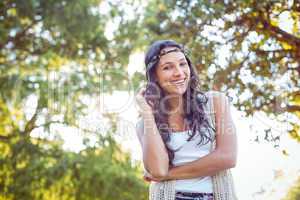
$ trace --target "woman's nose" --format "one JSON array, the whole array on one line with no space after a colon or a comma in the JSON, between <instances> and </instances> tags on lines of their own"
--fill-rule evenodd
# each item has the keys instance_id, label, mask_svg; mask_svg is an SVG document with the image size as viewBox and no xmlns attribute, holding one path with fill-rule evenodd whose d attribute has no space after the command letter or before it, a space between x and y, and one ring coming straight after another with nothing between
<instances>
[{"instance_id":1,"label":"woman's nose","mask_svg":"<svg viewBox=\"0 0 300 200\"><path fill-rule=\"evenodd\" d=\"M176 65L176 67L174 69L174 75L176 76L180 76L184 75L184 71L183 70L180 66L181 65Z\"/></svg>"}]
</instances>

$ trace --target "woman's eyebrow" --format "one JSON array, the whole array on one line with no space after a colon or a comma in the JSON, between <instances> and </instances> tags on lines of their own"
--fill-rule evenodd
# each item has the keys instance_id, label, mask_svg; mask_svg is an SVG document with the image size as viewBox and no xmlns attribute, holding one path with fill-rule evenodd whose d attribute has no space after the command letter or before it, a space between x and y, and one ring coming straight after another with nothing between
<instances>
[{"instance_id":1,"label":"woman's eyebrow","mask_svg":"<svg viewBox=\"0 0 300 200\"><path fill-rule=\"evenodd\" d=\"M169 61L164 63L160 66L164 66L166 64L172 64L174 62L171 61ZM185 58L182 58L177 61L185 61Z\"/></svg>"},{"instance_id":2,"label":"woman's eyebrow","mask_svg":"<svg viewBox=\"0 0 300 200\"><path fill-rule=\"evenodd\" d=\"M166 62L161 65L162 66L163 66L167 64L172 64L174 62Z\"/></svg>"}]
</instances>

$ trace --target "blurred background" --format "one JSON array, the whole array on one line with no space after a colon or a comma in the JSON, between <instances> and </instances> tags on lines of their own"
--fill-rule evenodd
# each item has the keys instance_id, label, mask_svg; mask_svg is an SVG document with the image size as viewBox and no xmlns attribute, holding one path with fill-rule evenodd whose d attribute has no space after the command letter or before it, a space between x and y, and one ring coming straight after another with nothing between
<instances>
[{"instance_id":1,"label":"blurred background","mask_svg":"<svg viewBox=\"0 0 300 200\"><path fill-rule=\"evenodd\" d=\"M136 137L135 126L138 116L134 97L139 88L145 85L143 56L149 44L158 39L172 39L184 44L194 65L198 70L203 90L216 90L224 92L231 98L231 109L237 128L239 146L238 163L233 172L239 199L248 200L256 199L285 200L300 200L300 4L299 0L268 0L264 1L248 0L176 0L32 0L1 0L0 5L0 187L0 200L30 200L34 199L53 200L96 200L125 200L148 199L148 183L142 180L141 149Z\"/></svg>"}]
</instances>

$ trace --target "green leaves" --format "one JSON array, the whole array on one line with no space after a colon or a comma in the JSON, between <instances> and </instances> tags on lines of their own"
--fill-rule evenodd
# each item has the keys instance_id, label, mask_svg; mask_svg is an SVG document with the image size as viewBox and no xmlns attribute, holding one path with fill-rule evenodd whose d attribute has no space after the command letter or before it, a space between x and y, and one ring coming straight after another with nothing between
<instances>
[{"instance_id":1,"label":"green leaves","mask_svg":"<svg viewBox=\"0 0 300 200\"><path fill-rule=\"evenodd\" d=\"M88 103L85 99L94 98L101 92L110 92L116 89L127 89L129 80L126 71L129 56L134 47L129 40L137 37L137 31L134 26L135 21L126 21L117 5L109 5L116 11L114 16L99 12L99 5L102 1L95 0L63 1L53 0L47 1L41 0L17 1L1 1L0 16L0 105L0 199L88 199L142 199L146 199L146 186L137 174L138 168L132 165L129 156L121 151L111 135L116 131L107 134L111 137L99 139L96 146L91 147L86 143L86 149L78 153L65 151L62 147L63 141L56 136L62 134L64 130L59 129L57 134L53 127L72 127L80 129L77 121L87 114ZM123 21L119 24L121 28L115 32L114 41L109 41L104 34L108 21L121 17Z\"/></svg>"}]
</instances>

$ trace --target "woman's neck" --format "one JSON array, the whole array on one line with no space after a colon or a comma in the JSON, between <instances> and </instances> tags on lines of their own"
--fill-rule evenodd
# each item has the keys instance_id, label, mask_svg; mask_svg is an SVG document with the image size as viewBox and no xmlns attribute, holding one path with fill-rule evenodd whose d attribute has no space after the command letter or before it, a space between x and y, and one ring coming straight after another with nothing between
<instances>
[{"instance_id":1,"label":"woman's neck","mask_svg":"<svg viewBox=\"0 0 300 200\"><path fill-rule=\"evenodd\" d=\"M168 115L180 115L184 114L183 105L183 97L181 96L173 96L168 99L169 110L167 111L169 112Z\"/></svg>"},{"instance_id":2,"label":"woman's neck","mask_svg":"<svg viewBox=\"0 0 300 200\"><path fill-rule=\"evenodd\" d=\"M184 112L183 97L181 96L173 96L168 99L168 104L169 108L168 113L168 122L170 129L171 127L172 132L185 131L189 128L188 127L184 118Z\"/></svg>"}]
</instances>

